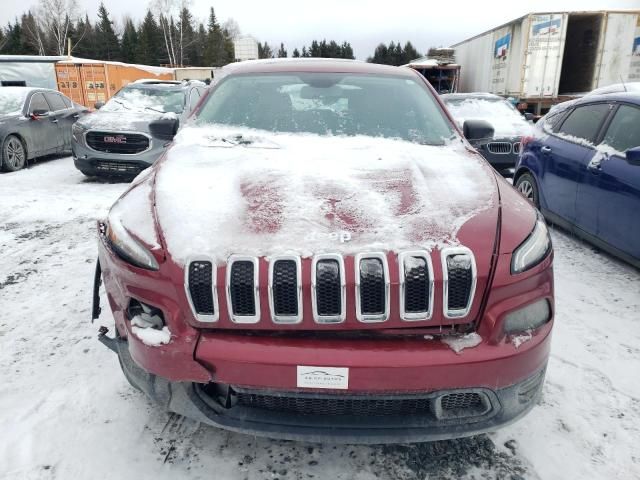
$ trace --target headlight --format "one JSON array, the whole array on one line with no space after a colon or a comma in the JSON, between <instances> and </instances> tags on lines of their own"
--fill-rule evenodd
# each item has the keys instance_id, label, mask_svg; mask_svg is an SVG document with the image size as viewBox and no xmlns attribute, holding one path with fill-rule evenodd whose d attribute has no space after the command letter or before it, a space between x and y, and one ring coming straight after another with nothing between
<instances>
[{"instance_id":1,"label":"headlight","mask_svg":"<svg viewBox=\"0 0 640 480\"><path fill-rule=\"evenodd\" d=\"M533 267L541 262L548 254L551 250L551 240L544 218L539 214L532 232L527 238L514 252L512 256L511 267L511 273L515 274L523 272Z\"/></svg>"},{"instance_id":2,"label":"headlight","mask_svg":"<svg viewBox=\"0 0 640 480\"><path fill-rule=\"evenodd\" d=\"M546 299L542 299L524 307L509 313L506 315L503 328L505 333L513 333L536 329L549 321L551 316L551 312L549 303Z\"/></svg>"},{"instance_id":3,"label":"headlight","mask_svg":"<svg viewBox=\"0 0 640 480\"><path fill-rule=\"evenodd\" d=\"M118 256L123 260L138 267L150 270L159 270L159 265L151 252L146 249L143 245L131 236L118 219L111 215L107 221L107 229L106 234L111 247Z\"/></svg>"},{"instance_id":4,"label":"headlight","mask_svg":"<svg viewBox=\"0 0 640 480\"><path fill-rule=\"evenodd\" d=\"M83 139L83 137L85 130L84 128L76 123L72 125L72 134L73 138L76 142L81 143Z\"/></svg>"}]
</instances>

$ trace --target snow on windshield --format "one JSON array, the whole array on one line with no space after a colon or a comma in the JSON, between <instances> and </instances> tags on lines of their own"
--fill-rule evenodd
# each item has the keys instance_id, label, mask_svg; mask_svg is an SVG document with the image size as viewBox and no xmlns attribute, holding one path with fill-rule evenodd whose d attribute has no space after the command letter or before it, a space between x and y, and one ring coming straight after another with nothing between
<instances>
[{"instance_id":1,"label":"snow on windshield","mask_svg":"<svg viewBox=\"0 0 640 480\"><path fill-rule=\"evenodd\" d=\"M126 87L118 92L113 98L109 100L101 110L105 111L142 112L156 112L163 113L168 112L179 113L183 112L184 94L181 90L171 90L164 88L148 88Z\"/></svg>"},{"instance_id":2,"label":"snow on windshield","mask_svg":"<svg viewBox=\"0 0 640 480\"><path fill-rule=\"evenodd\" d=\"M27 93L27 91L21 89L19 90L15 90L7 88L0 88L0 115L19 114L22 110Z\"/></svg>"},{"instance_id":3,"label":"snow on windshield","mask_svg":"<svg viewBox=\"0 0 640 480\"><path fill-rule=\"evenodd\" d=\"M494 127L494 136L499 137L522 136L530 134L531 126L522 116L519 112L509 105L506 101L498 100L490 100L475 98L468 98L461 101L457 99L451 99L446 101L447 107L461 128L465 121L472 119L486 120Z\"/></svg>"},{"instance_id":4,"label":"snow on windshield","mask_svg":"<svg viewBox=\"0 0 640 480\"><path fill-rule=\"evenodd\" d=\"M214 126L184 128L178 136L156 176L156 205L159 221L173 259L183 264L192 255L208 255L222 263L232 253L262 256L290 253L307 257L325 250L347 254L364 251L432 248L458 244L457 233L466 221L496 203L495 181L479 159L467 153L462 145L428 146L405 141L361 136L351 137L277 133L234 127ZM341 242L339 232L349 232L350 242Z\"/></svg>"}]
</instances>

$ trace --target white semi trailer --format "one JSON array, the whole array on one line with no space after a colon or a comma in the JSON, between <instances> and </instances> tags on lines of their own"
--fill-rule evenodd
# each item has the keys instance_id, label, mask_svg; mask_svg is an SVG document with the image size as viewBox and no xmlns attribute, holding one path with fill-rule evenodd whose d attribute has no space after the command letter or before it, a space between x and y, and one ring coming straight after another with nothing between
<instances>
[{"instance_id":1,"label":"white semi trailer","mask_svg":"<svg viewBox=\"0 0 640 480\"><path fill-rule=\"evenodd\" d=\"M551 105L583 94L596 88L623 82L640 81L640 10L626 11L571 12L550 12L529 14L481 34L453 45L457 63L461 65L459 92L488 92L514 98L529 104L529 109L539 114L545 112Z\"/></svg>"}]
</instances>

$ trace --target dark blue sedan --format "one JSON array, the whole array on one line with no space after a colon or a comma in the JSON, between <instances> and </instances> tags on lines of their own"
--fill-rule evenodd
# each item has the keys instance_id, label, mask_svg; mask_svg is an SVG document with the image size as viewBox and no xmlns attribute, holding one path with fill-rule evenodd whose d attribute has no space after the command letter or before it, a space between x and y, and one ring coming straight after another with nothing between
<instances>
[{"instance_id":1,"label":"dark blue sedan","mask_svg":"<svg viewBox=\"0 0 640 480\"><path fill-rule=\"evenodd\" d=\"M571 231L601 248L640 268L640 94L632 92L587 96L579 100L558 105L538 122L533 136L524 139L514 178L515 187L539 208L547 219Z\"/></svg>"}]
</instances>

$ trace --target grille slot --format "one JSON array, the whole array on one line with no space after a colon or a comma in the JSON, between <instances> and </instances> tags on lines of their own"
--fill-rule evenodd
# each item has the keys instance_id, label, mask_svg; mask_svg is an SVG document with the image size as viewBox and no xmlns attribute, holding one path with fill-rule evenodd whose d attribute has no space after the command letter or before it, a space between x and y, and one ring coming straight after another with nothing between
<instances>
[{"instance_id":1,"label":"grille slot","mask_svg":"<svg viewBox=\"0 0 640 480\"><path fill-rule=\"evenodd\" d=\"M512 144L512 150L514 154L520 154L521 144L520 142L516 142Z\"/></svg>"},{"instance_id":2,"label":"grille slot","mask_svg":"<svg viewBox=\"0 0 640 480\"><path fill-rule=\"evenodd\" d=\"M325 254L314 257L312 264L312 299L314 318L315 322L320 323L339 323L344 321L346 309L344 261L340 255Z\"/></svg>"},{"instance_id":3,"label":"grille slot","mask_svg":"<svg viewBox=\"0 0 640 480\"><path fill-rule=\"evenodd\" d=\"M512 151L512 147L511 143L507 142L488 142L487 145L487 149L490 153L495 154L510 154Z\"/></svg>"},{"instance_id":4,"label":"grille slot","mask_svg":"<svg viewBox=\"0 0 640 480\"><path fill-rule=\"evenodd\" d=\"M475 291L476 281L476 268L473 254L467 247L455 247L442 250L443 268L443 272L445 316L448 318L462 317L468 314L472 304Z\"/></svg>"},{"instance_id":5,"label":"grille slot","mask_svg":"<svg viewBox=\"0 0 640 480\"><path fill-rule=\"evenodd\" d=\"M301 283L301 266L299 257L278 257L271 260L269 267L269 287L271 315L274 322L279 323L296 323L302 320Z\"/></svg>"},{"instance_id":6,"label":"grille slot","mask_svg":"<svg viewBox=\"0 0 640 480\"><path fill-rule=\"evenodd\" d=\"M124 174L129 175L134 174L136 175L149 166L147 165L142 165L138 163L133 163L124 161L102 160L98 160L95 167L97 171L108 173L117 174Z\"/></svg>"},{"instance_id":7,"label":"grille slot","mask_svg":"<svg viewBox=\"0 0 640 480\"><path fill-rule=\"evenodd\" d=\"M145 135L138 133L108 132L106 131L88 131L85 137L87 145L94 150L109 153L132 155L144 152L149 148L150 142L149 138Z\"/></svg>"},{"instance_id":8,"label":"grille slot","mask_svg":"<svg viewBox=\"0 0 640 480\"><path fill-rule=\"evenodd\" d=\"M425 320L431 318L433 305L433 269L429 252L425 251L402 252L398 258L400 286L400 315L403 320Z\"/></svg>"},{"instance_id":9,"label":"grille slot","mask_svg":"<svg viewBox=\"0 0 640 480\"><path fill-rule=\"evenodd\" d=\"M227 280L228 300L231 320L237 323L255 323L259 321L260 317L258 290L258 260L253 257L246 257L232 256L229 261L227 267Z\"/></svg>"},{"instance_id":10,"label":"grille slot","mask_svg":"<svg viewBox=\"0 0 640 480\"><path fill-rule=\"evenodd\" d=\"M356 271L356 313L359 321L366 322L386 321L388 319L389 307L389 277L386 256L382 253L358 254L355 259Z\"/></svg>"},{"instance_id":11,"label":"grille slot","mask_svg":"<svg viewBox=\"0 0 640 480\"><path fill-rule=\"evenodd\" d=\"M384 417L389 416L424 415L432 415L430 407L432 399L423 397L394 399L381 399L372 398L370 399L341 397L336 396L336 398L295 396L277 396L243 392L237 392L238 405L242 406L292 414L307 415Z\"/></svg>"},{"instance_id":12,"label":"grille slot","mask_svg":"<svg viewBox=\"0 0 640 480\"><path fill-rule=\"evenodd\" d=\"M218 320L218 304L216 290L216 267L210 258L193 258L186 264L189 265L185 269L185 279L184 284L191 309L196 319L202 322L214 322Z\"/></svg>"}]
</instances>

